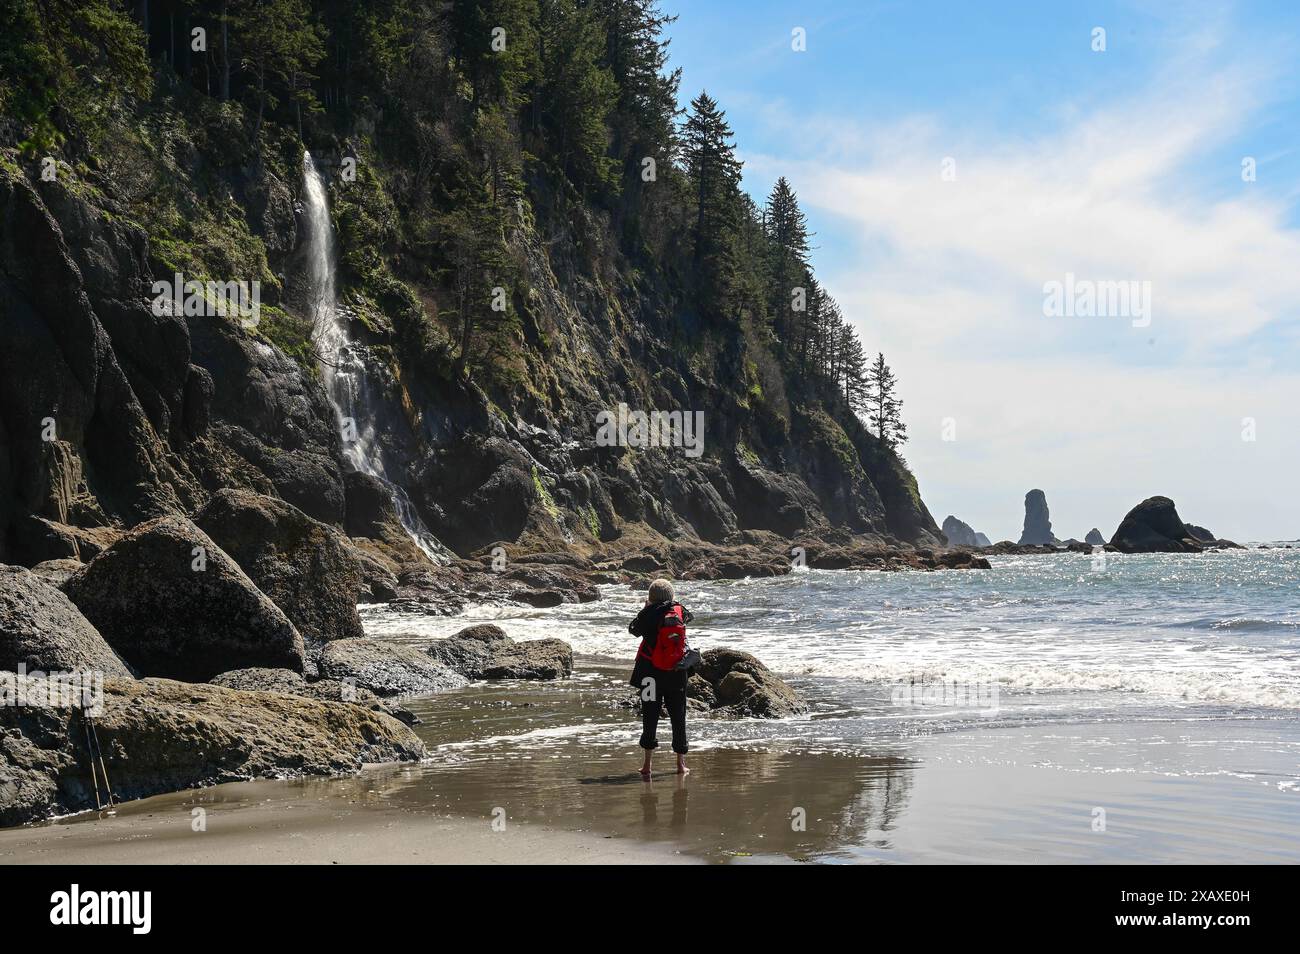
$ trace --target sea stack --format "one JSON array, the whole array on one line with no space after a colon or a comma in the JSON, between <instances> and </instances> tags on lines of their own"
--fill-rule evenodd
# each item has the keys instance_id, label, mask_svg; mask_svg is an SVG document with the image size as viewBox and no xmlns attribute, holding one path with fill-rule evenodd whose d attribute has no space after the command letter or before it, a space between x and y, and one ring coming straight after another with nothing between
<instances>
[{"instance_id":1,"label":"sea stack","mask_svg":"<svg viewBox=\"0 0 1300 954\"><path fill-rule=\"evenodd\" d=\"M983 545L979 543L978 535L969 525L950 514L943 522L942 530L947 539L950 546L960 546L975 547Z\"/></svg>"},{"instance_id":2,"label":"sea stack","mask_svg":"<svg viewBox=\"0 0 1300 954\"><path fill-rule=\"evenodd\" d=\"M1039 489L1033 489L1025 495L1025 516L1023 529L1019 545L1051 545L1058 542L1052 532L1049 511L1044 492Z\"/></svg>"},{"instance_id":3,"label":"sea stack","mask_svg":"<svg viewBox=\"0 0 1300 954\"><path fill-rule=\"evenodd\" d=\"M1170 552L1181 553L1202 551L1202 543L1197 539L1178 515L1174 502L1169 497L1155 496L1146 499L1129 511L1112 538L1112 543L1120 552L1133 553Z\"/></svg>"},{"instance_id":4,"label":"sea stack","mask_svg":"<svg viewBox=\"0 0 1300 954\"><path fill-rule=\"evenodd\" d=\"M1103 545L1107 542L1098 529L1095 527L1089 531L1085 537L1084 542L1090 545Z\"/></svg>"}]
</instances>

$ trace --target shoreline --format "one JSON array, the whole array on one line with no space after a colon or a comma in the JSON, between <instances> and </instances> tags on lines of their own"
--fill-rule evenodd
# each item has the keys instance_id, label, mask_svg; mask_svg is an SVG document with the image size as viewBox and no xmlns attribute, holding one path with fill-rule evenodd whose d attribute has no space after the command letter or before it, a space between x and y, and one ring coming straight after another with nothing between
<instances>
[{"instance_id":1,"label":"shoreline","mask_svg":"<svg viewBox=\"0 0 1300 954\"><path fill-rule=\"evenodd\" d=\"M33 825L0 830L0 865L305 864L687 864L701 861L660 846L623 838L507 820L504 830L493 830L492 820L409 812L363 798L356 787L369 785L381 767L372 767L358 775L314 780L320 783L336 782L356 798L332 793L329 786L301 786L290 780L240 782L155 796L121 805L115 814L96 818L93 812ZM193 831L197 809L204 809L206 831Z\"/></svg>"}]
</instances>

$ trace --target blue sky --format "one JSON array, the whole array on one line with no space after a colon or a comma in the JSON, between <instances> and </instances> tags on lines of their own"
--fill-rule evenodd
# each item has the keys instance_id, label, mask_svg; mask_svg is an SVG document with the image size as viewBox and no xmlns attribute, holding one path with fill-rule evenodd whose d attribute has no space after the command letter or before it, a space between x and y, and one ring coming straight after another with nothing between
<instances>
[{"instance_id":1,"label":"blue sky","mask_svg":"<svg viewBox=\"0 0 1300 954\"><path fill-rule=\"evenodd\" d=\"M1018 537L1025 490L1045 489L1058 537L1080 537L1095 524L1108 537L1129 507L1152 493L1173 496L1184 518L1240 540L1300 536L1300 500L1293 491L1300 465L1300 122L1300 5L1284 3L1190 3L746 2L669 2L672 65L683 67L683 101L706 88L726 110L746 165L745 187L760 200L781 173L791 179L815 232L817 274L858 326L868 349L883 351L900 376L912 440L905 450L937 521L952 512L995 539ZM1044 317L1044 285L1068 274L1087 280L1150 283L1152 306L1149 326L1121 317ZM795 26L806 29L807 50L790 48ZM1242 160L1254 160L1256 180L1242 181ZM1105 29L1106 51L1092 50L1096 27ZM950 182L940 175L945 158L957 172Z\"/></svg>"}]
</instances>

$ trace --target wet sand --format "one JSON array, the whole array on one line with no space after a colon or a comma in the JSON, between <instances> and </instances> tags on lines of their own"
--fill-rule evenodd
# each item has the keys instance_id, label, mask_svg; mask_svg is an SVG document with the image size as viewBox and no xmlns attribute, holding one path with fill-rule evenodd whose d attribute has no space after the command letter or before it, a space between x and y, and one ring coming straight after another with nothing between
<instances>
[{"instance_id":1,"label":"wet sand","mask_svg":"<svg viewBox=\"0 0 1300 954\"><path fill-rule=\"evenodd\" d=\"M640 779L636 716L622 705L621 670L588 660L573 679L553 684L484 684L411 702L434 757L420 765L376 767L356 777L236 784L161 796L124 806L113 819L86 815L56 823L0 832L0 863L407 863L662 863L666 861L884 863L1294 863L1300 860L1300 796L1274 774L1182 775L1154 770L1150 761L1126 762L1118 753L1231 742L1253 760L1295 761L1282 723L1142 723L934 731L865 753L843 745L843 718L833 697L817 699L813 716L797 723L692 721L691 776L674 776L671 752L661 750L651 782ZM207 831L192 831L193 811L206 810Z\"/></svg>"},{"instance_id":2,"label":"wet sand","mask_svg":"<svg viewBox=\"0 0 1300 954\"><path fill-rule=\"evenodd\" d=\"M300 783L267 781L224 785L205 790L169 794L122 805L113 815L85 814L58 822L0 831L0 864L504 864L563 864L683 863L695 860L679 853L642 842L512 822L494 828L491 819L454 818L387 804L384 787L370 788L376 777L373 770L353 778ZM196 808L205 811L206 830L194 831Z\"/></svg>"}]
</instances>

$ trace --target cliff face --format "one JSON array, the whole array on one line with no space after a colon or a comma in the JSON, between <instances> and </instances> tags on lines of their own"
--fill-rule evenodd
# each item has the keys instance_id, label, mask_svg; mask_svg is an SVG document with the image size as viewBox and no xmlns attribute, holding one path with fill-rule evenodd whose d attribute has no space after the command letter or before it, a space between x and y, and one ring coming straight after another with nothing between
<instances>
[{"instance_id":1,"label":"cliff face","mask_svg":"<svg viewBox=\"0 0 1300 954\"><path fill-rule=\"evenodd\" d=\"M613 213L583 200L543 167L525 177L504 233L510 280L501 280L510 322L494 333L469 366L455 357L457 281L422 243L409 206L413 190L439 186L413 167L423 156L375 144L355 117L345 129L308 128L317 156L331 168L329 194L339 251L338 298L377 395L360 422L391 480L405 489L428 530L461 555L501 542L536 550L680 537L739 543L753 531L943 544L902 458L865 428L837 393L805 386L749 323L705 320L672 277L673 265L645 252L629 257ZM295 131L268 118L254 139L239 109L168 86L149 101L115 109L111 134L46 180L0 126L0 426L0 562L28 564L65 556L90 557L124 528L166 512L193 515L222 488L248 489L284 499L321 521L376 537L376 550L397 562L420 557L402 536L375 529L376 487L349 471L339 421L323 387L315 354L303 257L303 146ZM186 278L259 280L262 307L258 321L153 308L153 284L181 272ZM675 411L701 423L695 446L639 447L599 440L603 412L621 413ZM473 146L442 129L441 154L460 154ZM353 180L336 173L349 158L363 171Z\"/></svg>"}]
</instances>

